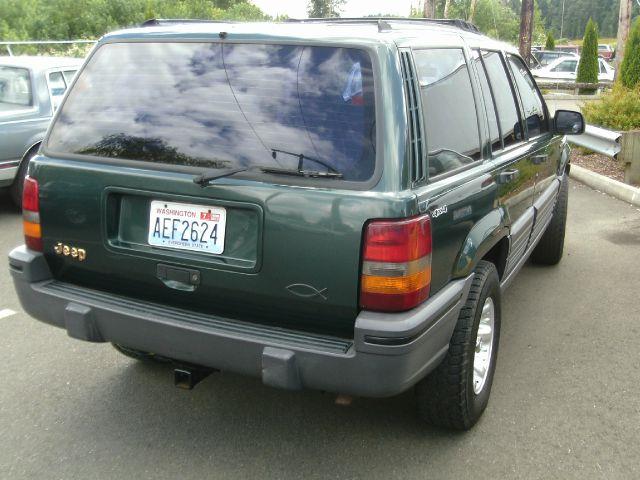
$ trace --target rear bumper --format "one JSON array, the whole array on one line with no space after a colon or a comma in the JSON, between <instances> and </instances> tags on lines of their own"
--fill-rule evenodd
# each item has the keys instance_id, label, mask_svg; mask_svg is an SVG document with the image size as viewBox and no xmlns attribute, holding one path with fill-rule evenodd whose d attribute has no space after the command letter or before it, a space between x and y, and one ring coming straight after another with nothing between
<instances>
[{"instance_id":1,"label":"rear bumper","mask_svg":"<svg viewBox=\"0 0 640 480\"><path fill-rule=\"evenodd\" d=\"M22 246L10 252L9 263L16 290L25 311L38 320L66 329L71 337L93 342L112 342L187 362L259 377L268 385L290 389L309 388L354 395L376 397L392 396L407 390L437 366L446 353L459 312L467 296L472 277L453 281L423 305L411 311L398 314L387 314L364 311L357 316L352 340L296 332L200 314L87 289L53 280L43 255L29 250Z\"/></svg>"}]
</instances>

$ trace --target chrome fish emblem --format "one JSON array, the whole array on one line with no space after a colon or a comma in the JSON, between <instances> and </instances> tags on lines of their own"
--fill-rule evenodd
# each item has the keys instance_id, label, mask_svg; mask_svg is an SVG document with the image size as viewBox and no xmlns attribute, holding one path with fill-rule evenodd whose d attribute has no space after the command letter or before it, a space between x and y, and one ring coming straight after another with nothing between
<instances>
[{"instance_id":1,"label":"chrome fish emblem","mask_svg":"<svg viewBox=\"0 0 640 480\"><path fill-rule=\"evenodd\" d=\"M327 300L327 288L318 289L310 285L298 283L296 284L292 284L286 287L289 292L297 296L305 298L311 298L319 296L324 300Z\"/></svg>"}]
</instances>

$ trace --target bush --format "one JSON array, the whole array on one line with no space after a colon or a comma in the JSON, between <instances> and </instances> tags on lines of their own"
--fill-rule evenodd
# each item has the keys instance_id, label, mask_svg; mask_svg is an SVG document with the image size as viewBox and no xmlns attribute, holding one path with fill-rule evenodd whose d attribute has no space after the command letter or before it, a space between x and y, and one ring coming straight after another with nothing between
<instances>
[{"instance_id":1,"label":"bush","mask_svg":"<svg viewBox=\"0 0 640 480\"><path fill-rule=\"evenodd\" d=\"M615 85L613 90L603 95L601 100L594 102L589 102L583 107L582 111L587 123L615 130L625 131L630 130L640 129L640 87L633 89L629 89L621 85Z\"/></svg>"},{"instance_id":2,"label":"bush","mask_svg":"<svg viewBox=\"0 0 640 480\"><path fill-rule=\"evenodd\" d=\"M586 27L585 32L580 60L578 68L577 79L577 83L598 83L598 73L599 69L598 60L598 35L597 26L591 18ZM582 91L579 93L588 93Z\"/></svg>"},{"instance_id":3,"label":"bush","mask_svg":"<svg viewBox=\"0 0 640 480\"><path fill-rule=\"evenodd\" d=\"M619 77L619 79L623 86L629 88L635 88L640 82L640 19L637 19L634 24L631 31L625 47L623 60Z\"/></svg>"},{"instance_id":4,"label":"bush","mask_svg":"<svg viewBox=\"0 0 640 480\"><path fill-rule=\"evenodd\" d=\"M549 32L546 37L545 50L550 51L556 50L555 49L555 40L552 32Z\"/></svg>"}]
</instances>

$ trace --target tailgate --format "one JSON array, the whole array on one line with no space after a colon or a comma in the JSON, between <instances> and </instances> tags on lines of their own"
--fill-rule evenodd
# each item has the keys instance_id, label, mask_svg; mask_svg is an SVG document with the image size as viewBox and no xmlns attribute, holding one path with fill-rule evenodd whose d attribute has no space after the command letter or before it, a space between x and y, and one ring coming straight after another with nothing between
<instances>
[{"instance_id":1,"label":"tailgate","mask_svg":"<svg viewBox=\"0 0 640 480\"><path fill-rule=\"evenodd\" d=\"M191 310L265 324L345 336L351 334L358 309L360 250L363 225L370 218L397 216L401 205L365 192L310 189L225 179L205 189L194 184L191 175L113 167L85 162L73 162L37 157L30 172L40 183L40 206L45 255L55 277L63 281ZM208 206L226 211L224 248L220 254L149 245L151 203L157 201L187 205ZM54 252L58 243L86 250L84 261ZM197 281L191 282L181 272L198 275Z\"/></svg>"}]
</instances>

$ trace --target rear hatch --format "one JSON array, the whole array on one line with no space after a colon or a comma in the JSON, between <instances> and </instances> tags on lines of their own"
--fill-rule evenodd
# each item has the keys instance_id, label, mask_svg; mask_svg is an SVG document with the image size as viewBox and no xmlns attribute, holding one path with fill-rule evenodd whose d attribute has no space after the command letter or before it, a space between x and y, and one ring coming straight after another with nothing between
<instances>
[{"instance_id":1,"label":"rear hatch","mask_svg":"<svg viewBox=\"0 0 640 480\"><path fill-rule=\"evenodd\" d=\"M375 96L371 59L364 50L332 47L209 43L136 42L103 44L95 51L61 107L48 138L44 156L37 159L30 173L40 182L40 207L45 254L56 278L70 283L235 319L346 336L351 334L357 310L362 227L368 219L393 215L390 202L365 191L377 182L381 170L375 159ZM84 259L64 255L64 245L85 250ZM222 173L230 176L207 180Z\"/></svg>"}]
</instances>

